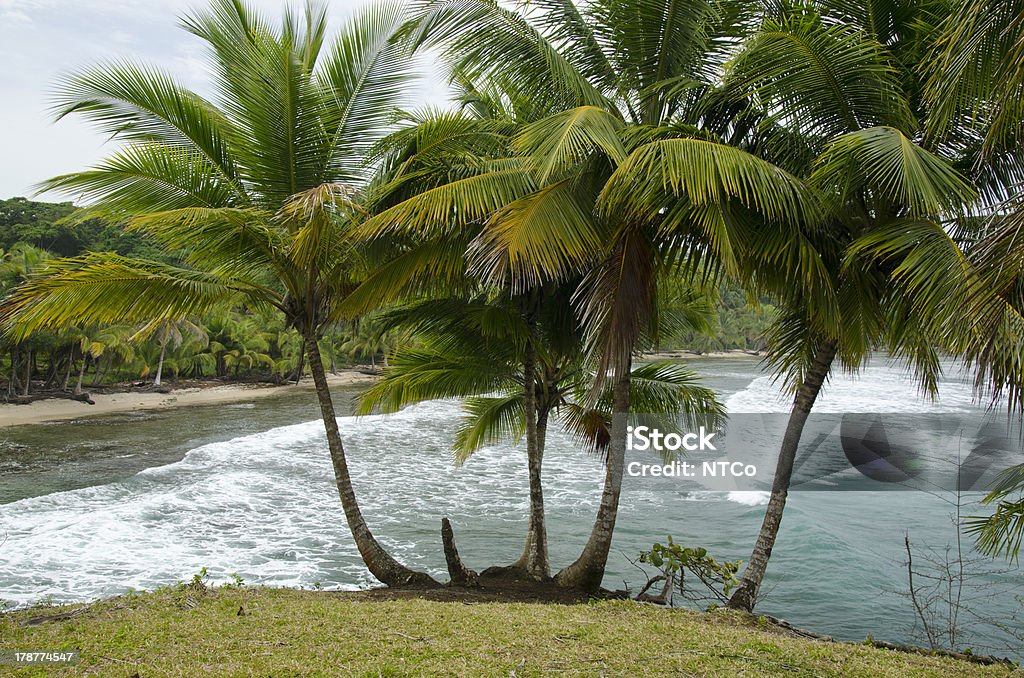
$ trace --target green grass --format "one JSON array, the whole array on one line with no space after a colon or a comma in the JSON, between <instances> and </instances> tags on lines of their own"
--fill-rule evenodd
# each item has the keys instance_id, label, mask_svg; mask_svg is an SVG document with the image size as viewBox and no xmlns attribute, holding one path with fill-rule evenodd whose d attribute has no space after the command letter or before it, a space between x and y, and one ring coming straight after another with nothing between
<instances>
[{"instance_id":1,"label":"green grass","mask_svg":"<svg viewBox=\"0 0 1024 678\"><path fill-rule=\"evenodd\" d=\"M151 593L130 595L93 604L22 611L0 615L0 649L81 649L81 663L72 669L22 668L13 675L226 676L349 676L462 675L478 676L585 675L678 675L937 676L1010 675L1009 667L987 667L947 658L920 656L862 646L805 640L725 612L701 614L615 600L579 605L441 602L420 599L374 600L358 595L270 588L223 587L206 590L183 586Z\"/></svg>"}]
</instances>

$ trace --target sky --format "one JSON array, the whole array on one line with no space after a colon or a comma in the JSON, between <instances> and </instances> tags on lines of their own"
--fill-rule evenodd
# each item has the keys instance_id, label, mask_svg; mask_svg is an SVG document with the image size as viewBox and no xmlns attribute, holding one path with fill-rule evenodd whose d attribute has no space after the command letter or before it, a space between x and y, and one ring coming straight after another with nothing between
<instances>
[{"instance_id":1,"label":"sky","mask_svg":"<svg viewBox=\"0 0 1024 678\"><path fill-rule=\"evenodd\" d=\"M178 26L178 17L203 3L197 0L0 0L0 199L15 196L32 197L35 183L59 174L85 169L115 148L105 137L77 119L67 118L55 124L49 109L49 96L58 77L109 59L132 59L163 68L191 88L203 92L208 84L203 43ZM426 64L422 65L425 76L412 95L414 105L441 104L446 99L441 81ZM362 5L365 0L331 0L328 8L334 26ZM246 0L268 16L279 16L286 0ZM74 196L44 193L38 200L71 200Z\"/></svg>"}]
</instances>

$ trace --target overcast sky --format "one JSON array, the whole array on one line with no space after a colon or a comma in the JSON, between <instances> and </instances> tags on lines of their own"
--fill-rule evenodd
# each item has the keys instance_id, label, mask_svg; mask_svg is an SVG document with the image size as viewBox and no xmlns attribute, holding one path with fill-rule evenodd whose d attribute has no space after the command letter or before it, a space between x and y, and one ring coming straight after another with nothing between
<instances>
[{"instance_id":1,"label":"overcast sky","mask_svg":"<svg viewBox=\"0 0 1024 678\"><path fill-rule=\"evenodd\" d=\"M178 27L178 17L203 0L0 0L0 198L32 195L32 185L53 175L84 169L102 157L113 145L104 146L105 138L77 119L67 118L55 124L48 110L48 95L58 76L112 57L141 60L168 70L193 89L206 90L205 55L201 41ZM442 103L445 97L438 77L426 79L415 91L416 103ZM365 0L330 0L330 15L335 26ZM247 0L268 15L278 16L286 0ZM70 196L46 194L40 200L69 200Z\"/></svg>"}]
</instances>

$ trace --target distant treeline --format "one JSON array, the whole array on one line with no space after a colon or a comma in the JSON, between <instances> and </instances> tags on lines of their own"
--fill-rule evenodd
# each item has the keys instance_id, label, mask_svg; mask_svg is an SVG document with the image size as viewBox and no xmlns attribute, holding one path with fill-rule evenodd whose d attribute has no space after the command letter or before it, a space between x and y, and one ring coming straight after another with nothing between
<instances>
[{"instance_id":1,"label":"distant treeline","mask_svg":"<svg viewBox=\"0 0 1024 678\"><path fill-rule=\"evenodd\" d=\"M167 255L138 234L126 231L118 225L111 224L99 219L73 219L76 209L72 203L54 203L31 201L20 196L0 201L0 251L9 252L20 244L30 245L58 257L76 256L87 251L112 252L126 256L147 258L162 261L167 260Z\"/></svg>"},{"instance_id":2,"label":"distant treeline","mask_svg":"<svg viewBox=\"0 0 1024 678\"><path fill-rule=\"evenodd\" d=\"M75 326L56 332L37 332L23 342L0 341L0 401L12 401L58 391L70 391L76 394L101 385L143 380L159 386L168 380L201 379L285 381L300 378L304 370L302 339L294 329L286 328L280 315L262 313L238 304L196 318L139 325ZM140 235L95 218L81 220L73 217L77 209L70 203L34 202L21 197L0 201L0 297L52 258L74 256L87 252L115 252L123 256L173 262L173 257L153 246ZM395 336L378 336L372 318L360 323L340 325L326 332L320 343L326 366L332 371L355 363L375 366L378 360L385 360Z\"/></svg>"},{"instance_id":3,"label":"distant treeline","mask_svg":"<svg viewBox=\"0 0 1024 678\"><path fill-rule=\"evenodd\" d=\"M239 305L187 321L164 322L151 326L77 327L56 333L40 331L19 345L2 344L0 395L8 400L54 390L80 391L105 384L139 380L155 382L193 378L286 380L300 378L304 369L301 339L295 329L285 329L278 314L263 314ZM114 252L124 256L162 261L174 260L139 234L97 218L79 219L73 204L38 202L19 197L0 201L0 295L37 270L50 258L75 256L87 252ZM715 328L711 334L686 333L667 339L661 348L702 352L730 350L760 351L764 348L763 334L774 310L769 305L752 306L743 291L729 282L721 288ZM372 317L358 324L339 326L324 336L321 349L332 370L356 363L374 365L387 359L387 354L400 338L376 330Z\"/></svg>"}]
</instances>

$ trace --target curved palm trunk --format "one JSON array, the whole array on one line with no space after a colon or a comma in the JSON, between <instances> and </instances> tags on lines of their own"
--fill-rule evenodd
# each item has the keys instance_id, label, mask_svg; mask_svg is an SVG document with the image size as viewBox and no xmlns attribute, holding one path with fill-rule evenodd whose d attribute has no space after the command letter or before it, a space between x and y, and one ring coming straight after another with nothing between
<instances>
[{"instance_id":1,"label":"curved palm trunk","mask_svg":"<svg viewBox=\"0 0 1024 678\"><path fill-rule=\"evenodd\" d=\"M796 453L806 421L816 399L829 373L836 354L835 343L828 342L819 348L809 369L798 389L781 445L770 498L758 537L740 584L728 602L728 608L752 611L778 534L789 490Z\"/></svg>"},{"instance_id":2,"label":"curved palm trunk","mask_svg":"<svg viewBox=\"0 0 1024 678\"><path fill-rule=\"evenodd\" d=\"M70 377L74 361L74 345L69 350L67 356L67 361L65 373L61 390L66 392L70 381Z\"/></svg>"},{"instance_id":3,"label":"curved palm trunk","mask_svg":"<svg viewBox=\"0 0 1024 678\"><path fill-rule=\"evenodd\" d=\"M7 399L9 400L14 397L16 390L18 379L17 374L19 358L19 350L17 345L13 345L10 351L10 359L11 363L7 391Z\"/></svg>"},{"instance_id":4,"label":"curved palm trunk","mask_svg":"<svg viewBox=\"0 0 1024 678\"><path fill-rule=\"evenodd\" d=\"M86 369L87 365L87 354L83 354L82 361L79 372L77 380L75 387L73 391L73 395L80 395L82 392L82 384Z\"/></svg>"},{"instance_id":5,"label":"curved palm trunk","mask_svg":"<svg viewBox=\"0 0 1024 678\"><path fill-rule=\"evenodd\" d=\"M375 577L388 586L423 588L440 586L437 582L427 574L411 570L402 565L389 555L374 537L361 514L352 485L331 395L315 337L305 337L306 352L313 377L324 423L338 491L346 518L357 547L366 566Z\"/></svg>"},{"instance_id":6,"label":"curved palm trunk","mask_svg":"<svg viewBox=\"0 0 1024 678\"><path fill-rule=\"evenodd\" d=\"M158 365L154 381L154 386L160 386L162 378L162 371L164 363L166 350L166 343L161 345L161 349L158 361Z\"/></svg>"},{"instance_id":7,"label":"curved palm trunk","mask_svg":"<svg viewBox=\"0 0 1024 678\"><path fill-rule=\"evenodd\" d=\"M528 343L524 360L524 403L530 495L530 511L526 543L522 555L512 566L525 569L534 579L543 580L550 578L541 471L544 448L544 433L547 422L547 412L540 413L537 406L536 371L536 361L533 346Z\"/></svg>"},{"instance_id":8,"label":"curved palm trunk","mask_svg":"<svg viewBox=\"0 0 1024 678\"><path fill-rule=\"evenodd\" d=\"M590 537L579 558L556 575L556 581L560 586L588 590L598 590L603 579L616 521L624 467L631 380L631 371L628 365L623 373L614 378L611 433L606 462L606 477L600 505Z\"/></svg>"},{"instance_id":9,"label":"curved palm trunk","mask_svg":"<svg viewBox=\"0 0 1024 678\"><path fill-rule=\"evenodd\" d=\"M23 385L23 390L22 395L27 397L30 393L31 379L33 372L33 351L29 350L26 357L25 368L25 379Z\"/></svg>"}]
</instances>

